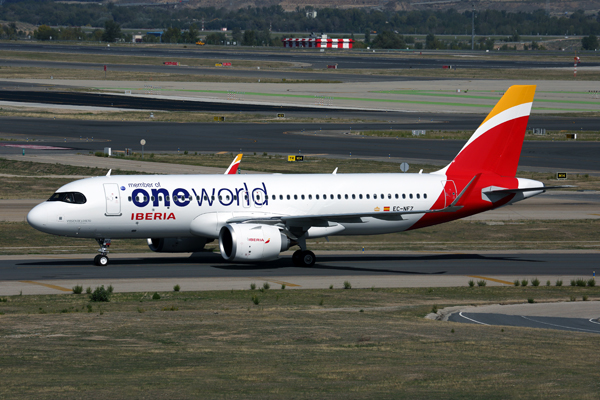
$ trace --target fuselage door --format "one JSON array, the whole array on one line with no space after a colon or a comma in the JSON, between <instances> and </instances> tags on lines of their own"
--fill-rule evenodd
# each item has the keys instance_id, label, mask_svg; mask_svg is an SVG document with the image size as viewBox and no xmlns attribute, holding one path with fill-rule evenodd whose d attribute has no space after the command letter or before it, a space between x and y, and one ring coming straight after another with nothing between
<instances>
[{"instance_id":1,"label":"fuselage door","mask_svg":"<svg viewBox=\"0 0 600 400\"><path fill-rule=\"evenodd\" d=\"M440 182L442 183L444 189L445 199L445 207L447 207L455 200L457 196L456 187L454 181L450 180L445 180Z\"/></svg>"},{"instance_id":2,"label":"fuselage door","mask_svg":"<svg viewBox=\"0 0 600 400\"><path fill-rule=\"evenodd\" d=\"M121 216L121 209L120 194L118 184L112 183L108 183L104 184L104 188L106 203L106 216Z\"/></svg>"}]
</instances>

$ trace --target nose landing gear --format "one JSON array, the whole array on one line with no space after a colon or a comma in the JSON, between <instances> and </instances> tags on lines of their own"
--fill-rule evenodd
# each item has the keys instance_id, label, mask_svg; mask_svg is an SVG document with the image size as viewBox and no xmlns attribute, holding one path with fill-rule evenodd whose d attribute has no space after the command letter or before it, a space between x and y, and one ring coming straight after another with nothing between
<instances>
[{"instance_id":1,"label":"nose landing gear","mask_svg":"<svg viewBox=\"0 0 600 400\"><path fill-rule=\"evenodd\" d=\"M99 245L100 245L100 249L97 251L101 254L96 255L94 259L94 264L97 266L104 266L108 265L109 261L108 254L109 250L108 249L111 243L111 239L96 239Z\"/></svg>"}]
</instances>

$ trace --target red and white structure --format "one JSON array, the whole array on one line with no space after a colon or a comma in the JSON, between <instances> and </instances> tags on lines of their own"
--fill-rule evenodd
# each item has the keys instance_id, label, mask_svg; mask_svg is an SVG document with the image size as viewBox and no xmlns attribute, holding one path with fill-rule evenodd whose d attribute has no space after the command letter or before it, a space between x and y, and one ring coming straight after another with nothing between
<instances>
[{"instance_id":1,"label":"red and white structure","mask_svg":"<svg viewBox=\"0 0 600 400\"><path fill-rule=\"evenodd\" d=\"M350 49L353 47L354 39L339 39L327 38L327 35L323 35L320 37L298 38L286 38L282 39L284 47L299 48L325 48L346 49Z\"/></svg>"}]
</instances>

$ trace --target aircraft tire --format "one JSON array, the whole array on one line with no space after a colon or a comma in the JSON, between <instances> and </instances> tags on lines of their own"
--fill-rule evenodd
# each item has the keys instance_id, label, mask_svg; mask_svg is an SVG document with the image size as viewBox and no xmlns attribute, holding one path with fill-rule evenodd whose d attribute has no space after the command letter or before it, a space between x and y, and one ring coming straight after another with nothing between
<instances>
[{"instance_id":1,"label":"aircraft tire","mask_svg":"<svg viewBox=\"0 0 600 400\"><path fill-rule=\"evenodd\" d=\"M301 263L302 252L303 252L302 250L298 250L294 252L292 256L292 261L294 266L299 267L303 266Z\"/></svg>"},{"instance_id":2,"label":"aircraft tire","mask_svg":"<svg viewBox=\"0 0 600 400\"><path fill-rule=\"evenodd\" d=\"M313 267L316 261L316 257L315 254L311 251L305 250L307 251L302 251L300 256L299 259L299 263L301 267Z\"/></svg>"},{"instance_id":3,"label":"aircraft tire","mask_svg":"<svg viewBox=\"0 0 600 400\"><path fill-rule=\"evenodd\" d=\"M104 266L108 265L109 261L108 257L104 255L96 255L94 259L94 264L97 266Z\"/></svg>"}]
</instances>

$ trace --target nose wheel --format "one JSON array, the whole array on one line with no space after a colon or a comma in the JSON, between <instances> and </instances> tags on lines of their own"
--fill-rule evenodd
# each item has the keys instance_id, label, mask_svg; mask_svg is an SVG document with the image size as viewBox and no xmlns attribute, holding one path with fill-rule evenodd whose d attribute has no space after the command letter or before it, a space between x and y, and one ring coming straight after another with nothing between
<instances>
[{"instance_id":1,"label":"nose wheel","mask_svg":"<svg viewBox=\"0 0 600 400\"><path fill-rule=\"evenodd\" d=\"M109 262L109 258L105 255L98 254L100 255L96 255L94 259L94 264L97 266L104 266L108 265Z\"/></svg>"},{"instance_id":2,"label":"nose wheel","mask_svg":"<svg viewBox=\"0 0 600 400\"><path fill-rule=\"evenodd\" d=\"M111 243L111 239L96 239L99 245L100 245L100 249L97 251L101 254L96 255L94 259L94 264L97 266L104 266L108 265L109 261L109 259L107 255L109 251L108 249Z\"/></svg>"},{"instance_id":3,"label":"nose wheel","mask_svg":"<svg viewBox=\"0 0 600 400\"><path fill-rule=\"evenodd\" d=\"M299 267L311 267L315 264L316 260L316 256L312 251L306 250L298 250L293 253L292 259L294 266Z\"/></svg>"}]
</instances>

